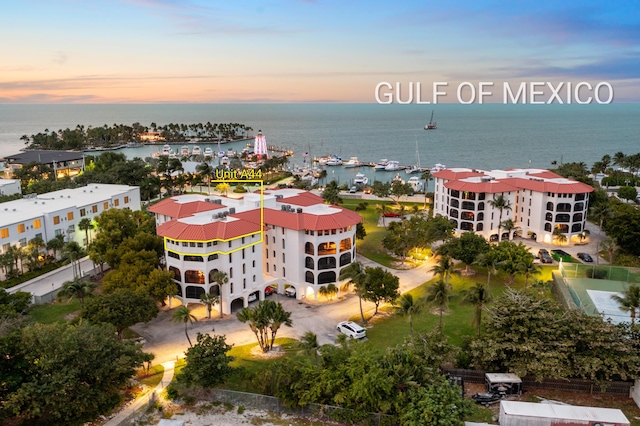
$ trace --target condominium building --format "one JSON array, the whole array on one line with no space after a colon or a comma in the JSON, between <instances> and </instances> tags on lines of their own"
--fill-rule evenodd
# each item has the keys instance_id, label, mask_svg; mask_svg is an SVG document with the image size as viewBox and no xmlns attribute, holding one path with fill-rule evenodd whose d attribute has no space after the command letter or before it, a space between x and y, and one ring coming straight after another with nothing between
<instances>
[{"instance_id":1,"label":"condominium building","mask_svg":"<svg viewBox=\"0 0 640 426\"><path fill-rule=\"evenodd\" d=\"M148 209L156 215L157 234L164 238L167 269L173 271L179 297L183 303L200 302L200 296L205 293L221 295L223 313L230 313L248 305L249 301L263 300L265 287L272 286L281 294L288 287L294 288L296 297L317 298L319 288L329 283L337 282L340 270L354 261L356 241L355 234L356 226L361 220L361 215L340 207L324 204L322 198L309 192L295 189L266 190L264 195L257 193L247 193L241 198L189 194L166 199ZM215 280L217 271L226 273L229 282L219 285Z\"/></svg>"},{"instance_id":2,"label":"condominium building","mask_svg":"<svg viewBox=\"0 0 640 426\"><path fill-rule=\"evenodd\" d=\"M21 188L20 181L15 179L4 179L0 178L0 196L5 196L19 194L21 193Z\"/></svg>"},{"instance_id":3,"label":"condominium building","mask_svg":"<svg viewBox=\"0 0 640 426\"><path fill-rule=\"evenodd\" d=\"M589 195L594 189L589 185L563 177L544 169L514 169L485 171L477 169L459 168L451 168L434 173L435 184L434 197L434 214L447 217L454 224L456 233L472 231L482 235L491 241L498 241L509 237L509 232L504 229L504 222L510 219L523 237L550 244L554 239L553 231L557 229L570 240L579 238L585 227L588 205ZM500 196L504 198L508 207L500 209L494 206L492 201Z\"/></svg>"},{"instance_id":4,"label":"condominium building","mask_svg":"<svg viewBox=\"0 0 640 426\"><path fill-rule=\"evenodd\" d=\"M76 241L84 246L86 242L85 232L79 231L76 224L84 218L92 219L104 211L112 208L140 210L140 193L138 187L123 185L99 184L91 184L84 187L62 190L38 195L34 194L26 196L21 199L0 203L0 253L4 253L11 246L25 247L32 238L40 237L45 243L59 235L63 235L66 241Z\"/></svg>"}]
</instances>

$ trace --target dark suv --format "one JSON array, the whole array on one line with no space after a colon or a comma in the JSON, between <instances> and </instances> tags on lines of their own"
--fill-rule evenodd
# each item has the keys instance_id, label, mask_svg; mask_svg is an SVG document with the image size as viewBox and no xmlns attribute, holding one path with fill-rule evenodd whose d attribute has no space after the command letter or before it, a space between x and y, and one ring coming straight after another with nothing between
<instances>
[{"instance_id":1,"label":"dark suv","mask_svg":"<svg viewBox=\"0 0 640 426\"><path fill-rule=\"evenodd\" d=\"M538 256L541 262L544 263L551 263L554 261L553 260L548 251L549 250L544 249L540 249L538 253Z\"/></svg>"}]
</instances>

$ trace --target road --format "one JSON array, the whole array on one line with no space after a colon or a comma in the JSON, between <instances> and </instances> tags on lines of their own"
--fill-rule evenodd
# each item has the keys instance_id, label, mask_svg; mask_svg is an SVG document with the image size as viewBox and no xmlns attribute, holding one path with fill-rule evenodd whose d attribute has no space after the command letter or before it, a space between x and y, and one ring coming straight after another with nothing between
<instances>
[{"instance_id":1,"label":"road","mask_svg":"<svg viewBox=\"0 0 640 426\"><path fill-rule=\"evenodd\" d=\"M268 299L282 303L285 310L291 312L293 327L282 327L278 332L278 337L288 337L299 339L306 331L312 331L317 335L319 344L334 344L337 337L336 324L359 314L359 303L356 294L340 292L343 298L327 302L322 302L298 300L275 293ZM145 339L144 351L156 354L155 363L161 363L183 357L188 345L183 323L173 323L171 316L174 310L164 306L156 319L144 324L138 324L131 328ZM256 338L247 325L242 323L233 315L227 315L221 320L217 311L212 311L212 319L207 319L205 306L198 304L190 304L189 307L198 321L188 325L188 332L191 340L195 341L196 333L224 334L228 344L242 345L256 342ZM405 292L420 285L434 276L428 272L435 264L431 259L416 268L407 270L394 270L386 268L400 278L400 292ZM365 266L375 267L380 265L360 256L359 261ZM370 314L375 308L373 303L363 301L363 308ZM255 305L256 301L249 306Z\"/></svg>"}]
</instances>

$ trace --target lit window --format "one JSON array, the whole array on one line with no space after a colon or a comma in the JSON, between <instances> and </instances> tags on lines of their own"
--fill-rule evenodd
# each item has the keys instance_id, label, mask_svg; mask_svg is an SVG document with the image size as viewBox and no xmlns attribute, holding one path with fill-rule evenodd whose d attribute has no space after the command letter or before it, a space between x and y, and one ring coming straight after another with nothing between
<instances>
[{"instance_id":1,"label":"lit window","mask_svg":"<svg viewBox=\"0 0 640 426\"><path fill-rule=\"evenodd\" d=\"M18 224L17 227L18 233L21 234L25 232L25 225L23 224Z\"/></svg>"},{"instance_id":2,"label":"lit window","mask_svg":"<svg viewBox=\"0 0 640 426\"><path fill-rule=\"evenodd\" d=\"M8 228L2 228L4 229L0 229L0 237L3 238L8 238L9 236L9 232Z\"/></svg>"},{"instance_id":3,"label":"lit window","mask_svg":"<svg viewBox=\"0 0 640 426\"><path fill-rule=\"evenodd\" d=\"M97 213L98 211L98 207L99 206L95 205L93 206L92 207L92 213Z\"/></svg>"},{"instance_id":4,"label":"lit window","mask_svg":"<svg viewBox=\"0 0 640 426\"><path fill-rule=\"evenodd\" d=\"M108 202L104 202L103 204L103 208L104 210L108 210L109 206Z\"/></svg>"},{"instance_id":5,"label":"lit window","mask_svg":"<svg viewBox=\"0 0 640 426\"><path fill-rule=\"evenodd\" d=\"M60 224L60 218L59 216L55 216L54 215L53 220L54 225L56 225Z\"/></svg>"},{"instance_id":6,"label":"lit window","mask_svg":"<svg viewBox=\"0 0 640 426\"><path fill-rule=\"evenodd\" d=\"M68 212L67 215L67 220L71 221L72 220L74 219L74 215L73 212Z\"/></svg>"},{"instance_id":7,"label":"lit window","mask_svg":"<svg viewBox=\"0 0 640 426\"><path fill-rule=\"evenodd\" d=\"M115 198L113 202L115 207L119 206L119 199Z\"/></svg>"}]
</instances>

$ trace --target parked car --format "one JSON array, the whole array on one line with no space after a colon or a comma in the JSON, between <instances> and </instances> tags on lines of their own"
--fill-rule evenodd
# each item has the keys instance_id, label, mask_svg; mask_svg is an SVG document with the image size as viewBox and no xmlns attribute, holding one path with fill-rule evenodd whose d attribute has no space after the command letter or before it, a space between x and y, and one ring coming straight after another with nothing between
<instances>
[{"instance_id":1,"label":"parked car","mask_svg":"<svg viewBox=\"0 0 640 426\"><path fill-rule=\"evenodd\" d=\"M265 296L269 296L273 294L275 291L275 289L273 287L269 286L267 286L264 291Z\"/></svg>"},{"instance_id":2,"label":"parked car","mask_svg":"<svg viewBox=\"0 0 640 426\"><path fill-rule=\"evenodd\" d=\"M399 213L395 212L386 212L388 213L384 213L384 217L400 217L403 216Z\"/></svg>"},{"instance_id":3,"label":"parked car","mask_svg":"<svg viewBox=\"0 0 640 426\"><path fill-rule=\"evenodd\" d=\"M337 330L341 333L346 335L350 338L355 339L361 339L366 337L366 330L359 325L354 322L350 321L344 321L337 324Z\"/></svg>"},{"instance_id":4,"label":"parked car","mask_svg":"<svg viewBox=\"0 0 640 426\"><path fill-rule=\"evenodd\" d=\"M295 287L291 286L285 288L284 292L286 297L296 297L296 291Z\"/></svg>"},{"instance_id":5,"label":"parked car","mask_svg":"<svg viewBox=\"0 0 640 426\"><path fill-rule=\"evenodd\" d=\"M352 186L349 191L349 193L357 193L358 189L356 186Z\"/></svg>"},{"instance_id":6,"label":"parked car","mask_svg":"<svg viewBox=\"0 0 640 426\"><path fill-rule=\"evenodd\" d=\"M538 257L539 257L541 262L544 263L553 263L553 260L551 256L548 251L549 250L544 249L540 249L538 253Z\"/></svg>"},{"instance_id":7,"label":"parked car","mask_svg":"<svg viewBox=\"0 0 640 426\"><path fill-rule=\"evenodd\" d=\"M248 302L250 303L256 301L258 298L257 293L255 292L251 293L250 293L248 297Z\"/></svg>"},{"instance_id":8,"label":"parked car","mask_svg":"<svg viewBox=\"0 0 640 426\"><path fill-rule=\"evenodd\" d=\"M591 256L589 254L580 252L582 253L577 253L577 257L581 260L585 262L593 262L593 260Z\"/></svg>"}]
</instances>

